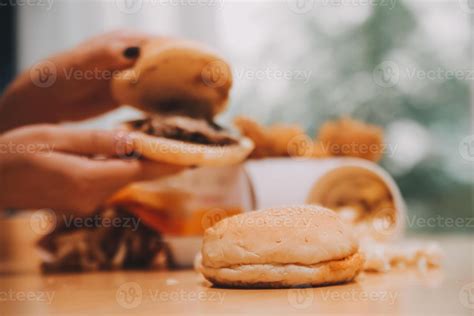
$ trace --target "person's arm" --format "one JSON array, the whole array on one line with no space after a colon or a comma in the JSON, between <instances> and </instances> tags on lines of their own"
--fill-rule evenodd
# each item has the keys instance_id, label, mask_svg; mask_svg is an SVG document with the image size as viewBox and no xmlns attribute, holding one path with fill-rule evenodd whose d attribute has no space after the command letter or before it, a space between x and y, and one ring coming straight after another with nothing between
<instances>
[{"instance_id":1,"label":"person's arm","mask_svg":"<svg viewBox=\"0 0 474 316\"><path fill-rule=\"evenodd\" d=\"M0 136L0 209L33 208L49 208L59 211L71 212L81 215L87 215L94 211L118 190L131 182L162 177L182 171L182 167L175 166L136 159L136 149L131 135L121 131L103 131L77 130L51 125L33 125L16 129ZM132 152L134 159L126 159Z\"/></svg>"},{"instance_id":2,"label":"person's arm","mask_svg":"<svg viewBox=\"0 0 474 316\"><path fill-rule=\"evenodd\" d=\"M121 31L110 33L93 38L68 51L41 61L17 77L7 89L0 99L0 133L13 128L30 124L81 120L104 113L119 105L111 96L109 85L112 76L117 75L118 71L133 66L140 52L140 47L148 40L149 36L130 32Z\"/></svg>"}]
</instances>

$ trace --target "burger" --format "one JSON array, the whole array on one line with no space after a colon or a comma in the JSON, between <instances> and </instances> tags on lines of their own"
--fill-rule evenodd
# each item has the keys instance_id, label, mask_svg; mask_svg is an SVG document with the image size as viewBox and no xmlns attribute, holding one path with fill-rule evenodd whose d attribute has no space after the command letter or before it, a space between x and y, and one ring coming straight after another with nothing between
<instances>
[{"instance_id":1,"label":"burger","mask_svg":"<svg viewBox=\"0 0 474 316\"><path fill-rule=\"evenodd\" d=\"M119 103L133 106L146 112L145 118L126 123L124 127L130 132L135 147L144 157L156 161L186 166L216 166L236 164L244 160L254 148L253 142L247 138L237 136L215 123L214 118L226 108L232 81L230 67L222 58L207 48L195 43L173 40L158 40L149 42L142 47L141 55L133 68L125 70L112 80L112 94Z\"/></svg>"},{"instance_id":2,"label":"burger","mask_svg":"<svg viewBox=\"0 0 474 316\"><path fill-rule=\"evenodd\" d=\"M359 250L358 243L350 230L333 211L316 205L306 205L304 206L280 207L245 213L224 219L207 229L204 236L201 252L201 257L196 263L198 269L208 281L217 286L240 288L281 288L325 285L352 281L362 269L364 260Z\"/></svg>"}]
</instances>

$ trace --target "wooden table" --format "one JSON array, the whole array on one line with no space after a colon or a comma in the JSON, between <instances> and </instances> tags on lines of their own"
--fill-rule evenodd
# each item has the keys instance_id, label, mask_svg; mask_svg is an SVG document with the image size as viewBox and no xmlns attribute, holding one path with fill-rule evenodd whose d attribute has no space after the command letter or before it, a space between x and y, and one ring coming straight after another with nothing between
<instances>
[{"instance_id":1,"label":"wooden table","mask_svg":"<svg viewBox=\"0 0 474 316\"><path fill-rule=\"evenodd\" d=\"M199 275L192 271L164 272L113 272L82 274L71 274L43 276L37 273L3 274L0 278L0 315L53 314L61 315L80 314L102 314L115 315L119 314L142 315L247 314L275 315L328 313L349 314L371 314L378 313L391 314L430 315L440 314L445 315L474 315L474 238L467 236L435 236L446 253L443 268L422 273L414 270L392 272L385 274L362 274L356 282L350 284L309 289L257 290L236 290L211 288Z\"/></svg>"}]
</instances>

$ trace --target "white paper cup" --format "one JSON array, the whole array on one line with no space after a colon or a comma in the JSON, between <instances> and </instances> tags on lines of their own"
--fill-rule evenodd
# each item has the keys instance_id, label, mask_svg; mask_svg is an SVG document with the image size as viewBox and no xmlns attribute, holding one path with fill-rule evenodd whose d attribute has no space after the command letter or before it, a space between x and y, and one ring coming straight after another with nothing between
<instances>
[{"instance_id":1,"label":"white paper cup","mask_svg":"<svg viewBox=\"0 0 474 316\"><path fill-rule=\"evenodd\" d=\"M383 210L377 215L381 220L385 216L394 216L394 226L384 230L371 224L367 229L371 229L380 239L393 239L402 236L404 231L404 222L406 211L406 206L398 188L392 177L378 165L366 160L351 158L305 159L277 158L271 159L249 161L246 165L246 169L250 177L255 192L258 209L278 206L311 203L317 203L331 188L331 183L337 180L361 175L378 179L386 186L392 198L394 210L389 211Z\"/></svg>"}]
</instances>

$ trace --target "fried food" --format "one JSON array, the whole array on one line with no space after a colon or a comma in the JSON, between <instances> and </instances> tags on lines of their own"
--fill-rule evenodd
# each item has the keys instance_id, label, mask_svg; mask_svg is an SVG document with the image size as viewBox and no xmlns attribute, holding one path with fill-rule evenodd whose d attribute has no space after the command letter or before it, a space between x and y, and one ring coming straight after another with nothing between
<instances>
[{"instance_id":1,"label":"fried food","mask_svg":"<svg viewBox=\"0 0 474 316\"><path fill-rule=\"evenodd\" d=\"M292 157L321 158L335 156L347 156L356 157L377 162L381 158L383 151L383 132L381 128L348 118L343 118L339 120L326 122L321 128L318 136L314 140L307 136L301 126L294 124L284 124L278 123L266 127L252 119L244 116L239 116L233 122L243 135L252 140L255 144L255 148L249 158L261 159L271 157Z\"/></svg>"},{"instance_id":2,"label":"fried food","mask_svg":"<svg viewBox=\"0 0 474 316\"><path fill-rule=\"evenodd\" d=\"M374 125L370 125L350 118L343 118L339 120L326 122L320 129L317 139L323 148L332 156L348 156L361 158L376 162L380 159L383 153L383 133L382 129Z\"/></svg>"},{"instance_id":3,"label":"fried food","mask_svg":"<svg viewBox=\"0 0 474 316\"><path fill-rule=\"evenodd\" d=\"M307 136L302 127L296 124L283 124L279 123L266 127L262 125L250 118L243 116L235 117L234 123L240 131L242 135L252 140L255 144L255 148L250 157L253 158L280 157L292 156L307 157L312 155L313 149L313 144L312 139L306 140Z\"/></svg>"}]
</instances>

